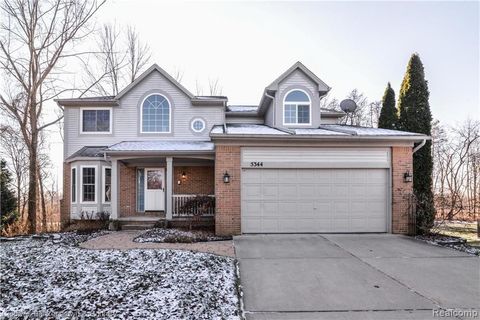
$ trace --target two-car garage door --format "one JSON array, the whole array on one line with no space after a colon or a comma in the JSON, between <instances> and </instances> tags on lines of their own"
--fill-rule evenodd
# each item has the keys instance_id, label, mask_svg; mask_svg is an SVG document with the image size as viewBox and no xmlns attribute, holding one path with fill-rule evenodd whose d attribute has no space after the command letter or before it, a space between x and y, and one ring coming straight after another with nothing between
<instances>
[{"instance_id":1,"label":"two-car garage door","mask_svg":"<svg viewBox=\"0 0 480 320\"><path fill-rule=\"evenodd\" d=\"M283 149L265 151L253 148L242 150L242 191L242 233L346 232L387 232L389 186L389 149L348 150L302 149L290 150L291 155L296 154L295 160ZM302 153L307 153L309 157L302 157Z\"/></svg>"}]
</instances>

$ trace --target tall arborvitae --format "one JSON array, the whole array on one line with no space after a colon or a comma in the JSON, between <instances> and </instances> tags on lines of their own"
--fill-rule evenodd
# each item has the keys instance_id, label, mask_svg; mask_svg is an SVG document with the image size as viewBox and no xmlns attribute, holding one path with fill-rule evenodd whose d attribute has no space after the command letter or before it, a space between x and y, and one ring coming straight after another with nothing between
<instances>
[{"instance_id":1,"label":"tall arborvitae","mask_svg":"<svg viewBox=\"0 0 480 320\"><path fill-rule=\"evenodd\" d=\"M401 87L398 104L399 114L399 129L402 130L431 135L432 121L432 116L429 103L429 94L428 85L425 77L423 65L418 54L414 53L410 59L407 68ZM422 233L427 232L433 225L435 214L434 202L432 188L432 175L433 163L431 151L431 142L428 140L424 147L417 151L413 157L413 167L414 179L413 188L417 199L416 218L417 230Z\"/></svg>"},{"instance_id":2,"label":"tall arborvitae","mask_svg":"<svg viewBox=\"0 0 480 320\"><path fill-rule=\"evenodd\" d=\"M395 104L395 93L391 86L389 82L384 94L382 101L382 107L379 119L378 126L379 128L392 129L398 129L398 117L397 110Z\"/></svg>"}]
</instances>

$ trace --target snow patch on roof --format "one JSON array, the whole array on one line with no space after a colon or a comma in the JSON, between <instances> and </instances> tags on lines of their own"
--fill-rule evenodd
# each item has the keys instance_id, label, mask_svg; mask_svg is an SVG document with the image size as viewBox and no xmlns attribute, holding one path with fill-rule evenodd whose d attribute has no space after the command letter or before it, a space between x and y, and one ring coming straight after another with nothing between
<instances>
[{"instance_id":1,"label":"snow patch on roof","mask_svg":"<svg viewBox=\"0 0 480 320\"><path fill-rule=\"evenodd\" d=\"M354 132L359 136L420 136L423 134L418 133L387 129L379 128L374 128L354 126L344 125L334 125L326 124L321 126L326 129L332 128L330 129L335 130L346 130Z\"/></svg>"},{"instance_id":2,"label":"snow patch on roof","mask_svg":"<svg viewBox=\"0 0 480 320\"><path fill-rule=\"evenodd\" d=\"M296 135L328 135L333 136L331 135L338 136L349 136L349 134L341 132L329 130L327 130L319 128L307 128L305 129L294 129Z\"/></svg>"},{"instance_id":3,"label":"snow patch on roof","mask_svg":"<svg viewBox=\"0 0 480 320\"><path fill-rule=\"evenodd\" d=\"M113 145L108 148L107 151L214 151L214 145L212 142L196 141L124 141Z\"/></svg>"},{"instance_id":4,"label":"snow patch on roof","mask_svg":"<svg viewBox=\"0 0 480 320\"><path fill-rule=\"evenodd\" d=\"M257 135L255 134L262 135L289 135L289 133L264 125L254 124L227 124L227 134L240 135Z\"/></svg>"},{"instance_id":5,"label":"snow patch on roof","mask_svg":"<svg viewBox=\"0 0 480 320\"><path fill-rule=\"evenodd\" d=\"M227 107L227 112L257 112L258 110L258 106L248 105L230 105L228 106Z\"/></svg>"}]
</instances>

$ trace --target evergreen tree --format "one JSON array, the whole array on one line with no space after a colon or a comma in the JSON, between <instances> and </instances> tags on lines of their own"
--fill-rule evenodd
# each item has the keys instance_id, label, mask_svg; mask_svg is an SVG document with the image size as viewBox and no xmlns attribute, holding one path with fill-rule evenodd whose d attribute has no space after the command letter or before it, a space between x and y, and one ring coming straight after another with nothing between
<instances>
[{"instance_id":1,"label":"evergreen tree","mask_svg":"<svg viewBox=\"0 0 480 320\"><path fill-rule=\"evenodd\" d=\"M0 161L0 195L1 199L0 204L0 212L1 230L7 225L15 221L17 217L17 213L15 212L16 206L16 198L14 193L11 189L11 174L6 167L6 161L2 159Z\"/></svg>"},{"instance_id":2,"label":"evergreen tree","mask_svg":"<svg viewBox=\"0 0 480 320\"><path fill-rule=\"evenodd\" d=\"M428 84L425 78L423 65L418 54L416 53L411 56L408 64L406 73L402 82L398 103L399 115L399 129L402 130L431 135L432 123L432 116L429 103L429 95ZM433 199L432 184L432 179L433 161L431 151L431 141L427 141L426 145L414 154L413 159L413 163L414 181L413 186L414 192L417 198L417 230L422 233L427 232L433 225L435 214Z\"/></svg>"},{"instance_id":3,"label":"evergreen tree","mask_svg":"<svg viewBox=\"0 0 480 320\"><path fill-rule=\"evenodd\" d=\"M395 93L391 86L390 82L389 82L385 91L382 101L382 107L379 119L378 127L388 129L397 129L398 125L398 117L397 110L395 104Z\"/></svg>"}]
</instances>

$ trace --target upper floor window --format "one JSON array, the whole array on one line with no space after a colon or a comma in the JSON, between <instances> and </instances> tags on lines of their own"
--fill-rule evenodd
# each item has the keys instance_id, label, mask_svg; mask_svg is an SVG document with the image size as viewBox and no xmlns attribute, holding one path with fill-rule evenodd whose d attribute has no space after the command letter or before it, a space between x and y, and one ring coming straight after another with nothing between
<instances>
[{"instance_id":1,"label":"upper floor window","mask_svg":"<svg viewBox=\"0 0 480 320\"><path fill-rule=\"evenodd\" d=\"M158 94L152 94L145 98L142 104L141 111L141 133L169 133L171 124L171 107L170 103L167 98L162 95Z\"/></svg>"},{"instance_id":2,"label":"upper floor window","mask_svg":"<svg viewBox=\"0 0 480 320\"><path fill-rule=\"evenodd\" d=\"M311 103L310 99L308 95L305 91L296 89L291 91L285 96L284 103L284 124L311 124Z\"/></svg>"},{"instance_id":3,"label":"upper floor window","mask_svg":"<svg viewBox=\"0 0 480 320\"><path fill-rule=\"evenodd\" d=\"M204 120L199 118L196 118L192 120L191 124L191 128L194 132L198 133L202 132L205 128L205 122Z\"/></svg>"},{"instance_id":4,"label":"upper floor window","mask_svg":"<svg viewBox=\"0 0 480 320\"><path fill-rule=\"evenodd\" d=\"M81 133L111 133L111 109L99 108L94 109L81 109Z\"/></svg>"}]
</instances>

